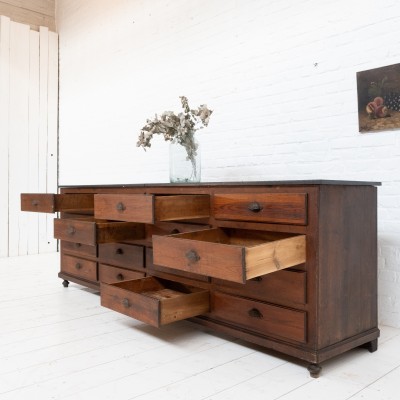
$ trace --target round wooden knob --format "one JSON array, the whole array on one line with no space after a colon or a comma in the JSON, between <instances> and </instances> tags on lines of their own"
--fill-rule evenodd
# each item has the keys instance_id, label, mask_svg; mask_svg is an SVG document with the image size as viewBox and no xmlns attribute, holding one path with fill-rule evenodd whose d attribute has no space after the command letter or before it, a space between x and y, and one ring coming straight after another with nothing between
<instances>
[{"instance_id":1,"label":"round wooden knob","mask_svg":"<svg viewBox=\"0 0 400 400\"><path fill-rule=\"evenodd\" d=\"M118 202L120 203L117 203L116 208L118 211L123 211L127 208L125 206L122 202Z\"/></svg>"},{"instance_id":2,"label":"round wooden knob","mask_svg":"<svg viewBox=\"0 0 400 400\"><path fill-rule=\"evenodd\" d=\"M200 260L200 256L198 254L195 250L191 250L186 253L186 257L189 261L194 262L198 262Z\"/></svg>"},{"instance_id":3,"label":"round wooden knob","mask_svg":"<svg viewBox=\"0 0 400 400\"><path fill-rule=\"evenodd\" d=\"M261 211L262 210L262 206L257 202L253 202L248 205L248 210L252 212L257 213Z\"/></svg>"},{"instance_id":4,"label":"round wooden knob","mask_svg":"<svg viewBox=\"0 0 400 400\"><path fill-rule=\"evenodd\" d=\"M262 314L258 309L254 308L248 311L248 315L251 317L260 319L264 317L263 316Z\"/></svg>"},{"instance_id":5,"label":"round wooden knob","mask_svg":"<svg viewBox=\"0 0 400 400\"><path fill-rule=\"evenodd\" d=\"M127 308L129 308L130 305L129 300L130 299L124 298L122 301L123 306Z\"/></svg>"}]
</instances>

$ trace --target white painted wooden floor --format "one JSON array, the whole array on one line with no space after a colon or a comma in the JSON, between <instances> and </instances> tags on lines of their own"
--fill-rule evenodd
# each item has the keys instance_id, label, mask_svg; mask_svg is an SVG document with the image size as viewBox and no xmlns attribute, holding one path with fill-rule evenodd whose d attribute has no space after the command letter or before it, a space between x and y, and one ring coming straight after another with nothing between
<instances>
[{"instance_id":1,"label":"white painted wooden floor","mask_svg":"<svg viewBox=\"0 0 400 400\"><path fill-rule=\"evenodd\" d=\"M371 354L366 349L356 349L324 364L320 379L311 379L304 364L240 341L204 332L187 322L180 322L159 330L148 326L100 306L98 294L73 283L66 290L57 276L59 266L58 253L43 255L0 259L0 400L93 399L138 399L142 400L159 399L212 400L326 399L379 400L398 399L400 375L400 330L382 326L378 352Z\"/></svg>"}]
</instances>

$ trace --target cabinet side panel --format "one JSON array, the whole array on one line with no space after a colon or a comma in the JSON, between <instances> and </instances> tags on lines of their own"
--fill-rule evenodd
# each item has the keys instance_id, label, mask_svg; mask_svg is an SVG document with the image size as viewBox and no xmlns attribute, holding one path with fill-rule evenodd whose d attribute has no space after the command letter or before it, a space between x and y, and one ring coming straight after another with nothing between
<instances>
[{"instance_id":1,"label":"cabinet side panel","mask_svg":"<svg viewBox=\"0 0 400 400\"><path fill-rule=\"evenodd\" d=\"M319 269L318 336L318 347L322 348L377 327L377 191L375 187L369 186L322 186L320 193L320 219Z\"/></svg>"}]
</instances>

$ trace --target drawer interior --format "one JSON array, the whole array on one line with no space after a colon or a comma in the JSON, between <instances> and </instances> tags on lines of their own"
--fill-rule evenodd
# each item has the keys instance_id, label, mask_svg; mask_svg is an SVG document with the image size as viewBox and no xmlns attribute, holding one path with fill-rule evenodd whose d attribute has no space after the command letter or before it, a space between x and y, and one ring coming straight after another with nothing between
<instances>
[{"instance_id":1,"label":"drawer interior","mask_svg":"<svg viewBox=\"0 0 400 400\"><path fill-rule=\"evenodd\" d=\"M252 247L274 241L288 238L296 235L286 233L276 232L253 231L229 228L218 228L214 229L183 233L174 236L181 239L186 239L207 242L238 246Z\"/></svg>"},{"instance_id":2,"label":"drawer interior","mask_svg":"<svg viewBox=\"0 0 400 400\"><path fill-rule=\"evenodd\" d=\"M204 291L203 289L191 286L184 285L178 282L152 277L148 277L145 279L132 280L119 283L116 285L122 289L156 299L161 300L165 300L180 297L185 294L200 292Z\"/></svg>"},{"instance_id":3,"label":"drawer interior","mask_svg":"<svg viewBox=\"0 0 400 400\"><path fill-rule=\"evenodd\" d=\"M157 327L176 321L206 313L210 310L209 295L208 290L203 289L159 278L149 277L140 279L125 281L112 284L101 284L101 305L130 316L144 322Z\"/></svg>"}]
</instances>

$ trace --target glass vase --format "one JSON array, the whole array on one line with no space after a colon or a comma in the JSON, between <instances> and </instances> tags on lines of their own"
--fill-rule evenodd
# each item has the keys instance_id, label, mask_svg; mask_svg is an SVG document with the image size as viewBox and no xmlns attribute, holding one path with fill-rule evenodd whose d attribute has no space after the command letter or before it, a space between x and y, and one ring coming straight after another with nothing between
<instances>
[{"instance_id":1,"label":"glass vase","mask_svg":"<svg viewBox=\"0 0 400 400\"><path fill-rule=\"evenodd\" d=\"M183 145L173 141L170 144L169 154L170 158L169 164L170 168L170 183L191 183L200 182L201 178L201 161L199 144L194 138L194 143L196 150L190 158L186 149Z\"/></svg>"}]
</instances>

